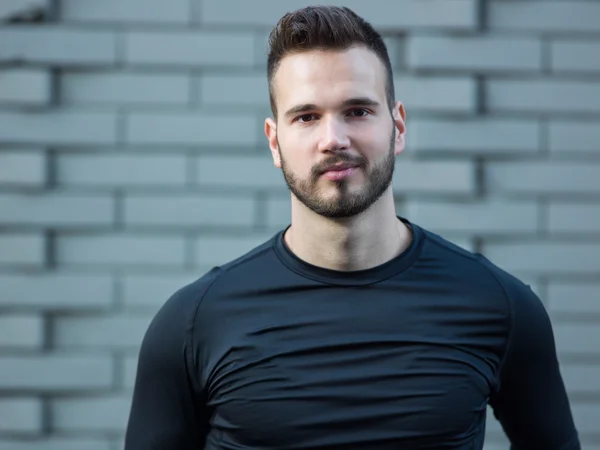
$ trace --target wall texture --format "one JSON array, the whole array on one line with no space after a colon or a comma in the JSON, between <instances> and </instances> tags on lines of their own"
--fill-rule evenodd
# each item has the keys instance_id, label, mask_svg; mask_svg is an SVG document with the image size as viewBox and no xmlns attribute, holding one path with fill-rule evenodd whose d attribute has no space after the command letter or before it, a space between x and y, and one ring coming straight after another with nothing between
<instances>
[{"instance_id":1,"label":"wall texture","mask_svg":"<svg viewBox=\"0 0 600 450\"><path fill-rule=\"evenodd\" d=\"M1 0L0 9L0 141L0 450L119 450L128 414L139 344L151 316L175 289L266 239L288 222L289 198L279 171L273 167L261 127L269 111L265 78L266 40L269 29L284 12L309 3L301 0ZM398 98L406 102L409 149L399 157L394 185L400 214L492 259L529 283L545 302L554 323L557 346L576 421L587 449L600 450L600 1L534 0L328 0L354 8L385 34L395 67ZM487 450L507 448L500 426L490 417Z\"/></svg>"}]
</instances>

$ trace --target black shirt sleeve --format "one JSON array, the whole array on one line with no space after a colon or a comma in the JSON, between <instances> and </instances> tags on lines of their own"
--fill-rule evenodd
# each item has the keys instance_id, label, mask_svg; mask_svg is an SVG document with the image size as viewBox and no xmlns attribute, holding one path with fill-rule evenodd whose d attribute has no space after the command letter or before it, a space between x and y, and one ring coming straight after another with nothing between
<instances>
[{"instance_id":1,"label":"black shirt sleeve","mask_svg":"<svg viewBox=\"0 0 600 450\"><path fill-rule=\"evenodd\" d=\"M490 399L490 404L510 441L512 450L546 449L551 450L580 450L580 444L573 420L568 398L560 372L556 353L554 335L549 317L542 303L529 287L512 278L505 277L501 282L507 294L512 312L511 323L507 352L500 370L498 390Z\"/></svg>"},{"instance_id":2,"label":"black shirt sleeve","mask_svg":"<svg viewBox=\"0 0 600 450\"><path fill-rule=\"evenodd\" d=\"M204 394L194 374L194 356L192 340L195 314L200 301L212 278L207 276L178 291L166 302L153 319L144 337L140 351L131 409L125 437L125 450L197 450L203 448L208 428L205 407Z\"/></svg>"}]
</instances>

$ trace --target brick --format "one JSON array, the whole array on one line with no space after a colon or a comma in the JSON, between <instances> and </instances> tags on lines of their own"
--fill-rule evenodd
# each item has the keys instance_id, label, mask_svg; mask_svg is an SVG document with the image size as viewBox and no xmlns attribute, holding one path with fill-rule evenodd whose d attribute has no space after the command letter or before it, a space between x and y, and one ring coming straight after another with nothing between
<instances>
[{"instance_id":1,"label":"brick","mask_svg":"<svg viewBox=\"0 0 600 450\"><path fill-rule=\"evenodd\" d=\"M600 366L594 365L574 364L570 363L561 365L561 373L566 387L569 393L595 393L600 391Z\"/></svg>"},{"instance_id":2,"label":"brick","mask_svg":"<svg viewBox=\"0 0 600 450\"><path fill-rule=\"evenodd\" d=\"M56 162L57 179L58 185L69 186L126 187L153 186L184 186L186 175L186 165L185 156L181 154L164 155L102 154L83 154L63 153L58 155Z\"/></svg>"},{"instance_id":3,"label":"brick","mask_svg":"<svg viewBox=\"0 0 600 450\"><path fill-rule=\"evenodd\" d=\"M111 277L107 275L73 274L57 272L38 274L0 274L0 306L14 306L47 310L59 310L63 309L76 310L100 310L108 308L112 303L113 290Z\"/></svg>"},{"instance_id":4,"label":"brick","mask_svg":"<svg viewBox=\"0 0 600 450\"><path fill-rule=\"evenodd\" d=\"M195 263L199 265L208 266L214 266L224 264L241 256L272 237L273 233L261 233L263 234L245 235L239 235L228 237L223 237L205 236L198 238L195 242Z\"/></svg>"},{"instance_id":5,"label":"brick","mask_svg":"<svg viewBox=\"0 0 600 450\"><path fill-rule=\"evenodd\" d=\"M209 66L232 67L248 67L253 65L255 60L255 49L253 36L249 33L234 32L228 33L212 31L184 32L140 32L128 32L126 39L125 61L130 64L141 64L145 65L191 67L203 68Z\"/></svg>"},{"instance_id":6,"label":"brick","mask_svg":"<svg viewBox=\"0 0 600 450\"><path fill-rule=\"evenodd\" d=\"M37 439L17 440L0 439L0 450L114 450L109 440L100 438L73 438L51 437L45 437Z\"/></svg>"},{"instance_id":7,"label":"brick","mask_svg":"<svg viewBox=\"0 0 600 450\"><path fill-rule=\"evenodd\" d=\"M500 163L490 163L487 167L486 175L487 181L487 190L491 192L527 193L532 194L584 194L596 192L600 192L600 165L589 163L556 161L556 162L523 162L516 163L512 162Z\"/></svg>"},{"instance_id":8,"label":"brick","mask_svg":"<svg viewBox=\"0 0 600 450\"><path fill-rule=\"evenodd\" d=\"M577 122L561 120L550 122L549 139L549 149L553 152L587 152L600 154L600 121L595 121Z\"/></svg>"},{"instance_id":9,"label":"brick","mask_svg":"<svg viewBox=\"0 0 600 450\"><path fill-rule=\"evenodd\" d=\"M23 397L17 397L13 398L4 398L0 399L0 416L2 419L0 422L0 433L36 433L42 431L42 404L39 399ZM0 449L2 448L0 443Z\"/></svg>"},{"instance_id":10,"label":"brick","mask_svg":"<svg viewBox=\"0 0 600 450\"><path fill-rule=\"evenodd\" d=\"M57 317L54 322L54 342L57 348L72 349L88 348L101 349L137 349L140 345L151 319L150 315L129 315L115 316L111 315L102 317Z\"/></svg>"},{"instance_id":11,"label":"brick","mask_svg":"<svg viewBox=\"0 0 600 450\"><path fill-rule=\"evenodd\" d=\"M489 154L498 153L503 155L507 153L536 153L540 147L540 126L538 122L533 120L494 119L479 118L470 120L444 119L416 119L409 122L407 126L407 143L411 151L419 152L444 152L444 154L451 152L483 154Z\"/></svg>"},{"instance_id":12,"label":"brick","mask_svg":"<svg viewBox=\"0 0 600 450\"><path fill-rule=\"evenodd\" d=\"M39 349L43 346L44 336L44 325L42 315L27 314L6 314L0 314L0 348L21 349L26 350Z\"/></svg>"},{"instance_id":13,"label":"brick","mask_svg":"<svg viewBox=\"0 0 600 450\"><path fill-rule=\"evenodd\" d=\"M116 117L114 113L101 112L53 110L46 112L0 112L0 140L12 143L26 143L47 145L74 144L114 144L116 140Z\"/></svg>"},{"instance_id":14,"label":"brick","mask_svg":"<svg viewBox=\"0 0 600 450\"><path fill-rule=\"evenodd\" d=\"M61 20L69 22L107 22L112 23L116 22L135 23L162 23L185 24L189 21L190 0L173 0L166 2L159 0L106 0L99 2L92 0L61 0Z\"/></svg>"},{"instance_id":15,"label":"brick","mask_svg":"<svg viewBox=\"0 0 600 450\"><path fill-rule=\"evenodd\" d=\"M435 232L444 233L452 232L463 233L487 234L535 233L537 229L538 208L536 202L510 202L493 200L486 202L476 202L420 201L409 201L406 207L406 215L413 221L421 226L431 229Z\"/></svg>"},{"instance_id":16,"label":"brick","mask_svg":"<svg viewBox=\"0 0 600 450\"><path fill-rule=\"evenodd\" d=\"M7 69L0 71L0 104L12 104L20 106L41 106L49 103L51 96L51 81L50 72L38 69Z\"/></svg>"},{"instance_id":17,"label":"brick","mask_svg":"<svg viewBox=\"0 0 600 450\"><path fill-rule=\"evenodd\" d=\"M109 195L91 194L80 194L61 192L49 192L47 193L15 194L0 194L0 210L4 213L0 218L0 224L15 226L31 226L47 228L65 228L87 226L110 226L114 220L114 207L113 200Z\"/></svg>"},{"instance_id":18,"label":"brick","mask_svg":"<svg viewBox=\"0 0 600 450\"><path fill-rule=\"evenodd\" d=\"M533 38L526 38L487 36L470 37L462 36L425 36L415 35L408 39L407 56L408 67L417 70L428 69L463 70L483 72L500 71L539 71L542 67L542 59L541 40Z\"/></svg>"},{"instance_id":19,"label":"brick","mask_svg":"<svg viewBox=\"0 0 600 450\"><path fill-rule=\"evenodd\" d=\"M428 28L462 30L474 29L477 25L477 6L474 0L431 0L425 3L419 0L402 0L391 2L384 0L371 0L368 4L359 0L329 0L328 5L345 6L350 8L370 22L375 28L407 29L420 28ZM212 25L245 26L252 27L260 26L272 28L283 14L294 9L313 4L313 2L303 0L299 1L256 0L251 3L241 3L235 0L205 0L201 2L200 17L201 24Z\"/></svg>"},{"instance_id":20,"label":"brick","mask_svg":"<svg viewBox=\"0 0 600 450\"><path fill-rule=\"evenodd\" d=\"M471 161L410 161L402 158L398 160L392 185L394 190L401 194L420 193L464 194L469 195L474 193L476 188L475 167Z\"/></svg>"},{"instance_id":21,"label":"brick","mask_svg":"<svg viewBox=\"0 0 600 450\"><path fill-rule=\"evenodd\" d=\"M396 97L403 102L409 115L411 111L449 112L464 113L475 113L477 106L477 98L476 84L474 78L466 77L442 77L423 76L419 77L395 77L395 82Z\"/></svg>"},{"instance_id":22,"label":"brick","mask_svg":"<svg viewBox=\"0 0 600 450\"><path fill-rule=\"evenodd\" d=\"M184 105L189 102L190 92L190 84L188 75L178 74L151 74L120 72L114 73L73 72L63 74L60 78L60 93L63 104L72 105L84 104L153 105Z\"/></svg>"},{"instance_id":23,"label":"brick","mask_svg":"<svg viewBox=\"0 0 600 450\"><path fill-rule=\"evenodd\" d=\"M222 105L235 106L246 106L269 107L269 100L267 76L266 73L255 73L243 74L228 73L224 74L205 74L200 77L200 88L202 105L209 106L218 106Z\"/></svg>"},{"instance_id":24,"label":"brick","mask_svg":"<svg viewBox=\"0 0 600 450\"><path fill-rule=\"evenodd\" d=\"M552 113L556 114L577 113L600 113L600 87L597 82L593 81L539 80L512 80L487 80L485 87L485 96L487 109L491 112L538 112L546 114Z\"/></svg>"},{"instance_id":25,"label":"brick","mask_svg":"<svg viewBox=\"0 0 600 450\"><path fill-rule=\"evenodd\" d=\"M551 67L554 72L600 72L600 59L591 55L600 55L600 41L559 40L551 42Z\"/></svg>"},{"instance_id":26,"label":"brick","mask_svg":"<svg viewBox=\"0 0 600 450\"><path fill-rule=\"evenodd\" d=\"M583 232L596 233L600 232L600 203L576 203L571 202L567 203L550 203L548 213L548 227L550 232L565 232L578 233Z\"/></svg>"},{"instance_id":27,"label":"brick","mask_svg":"<svg viewBox=\"0 0 600 450\"><path fill-rule=\"evenodd\" d=\"M130 410L131 400L129 397L117 396L110 396L108 397L96 397L65 399L58 399L51 402L52 418L52 424L54 429L58 432L70 432L74 431L122 433L127 422Z\"/></svg>"},{"instance_id":28,"label":"brick","mask_svg":"<svg viewBox=\"0 0 600 450\"><path fill-rule=\"evenodd\" d=\"M116 40L115 33L111 31L99 31L75 29L38 24L34 27L17 25L0 29L0 41L4 44L0 49L0 61L16 63L36 63L65 66L107 65L116 63Z\"/></svg>"},{"instance_id":29,"label":"brick","mask_svg":"<svg viewBox=\"0 0 600 450\"><path fill-rule=\"evenodd\" d=\"M0 266L6 265L39 267L44 265L46 259L45 242L44 236L40 234L8 233L2 233L0 236Z\"/></svg>"},{"instance_id":30,"label":"brick","mask_svg":"<svg viewBox=\"0 0 600 450\"><path fill-rule=\"evenodd\" d=\"M259 141L259 129L254 115L189 113L131 113L127 119L127 142L133 144L164 144L197 145L234 145L255 146Z\"/></svg>"},{"instance_id":31,"label":"brick","mask_svg":"<svg viewBox=\"0 0 600 450\"><path fill-rule=\"evenodd\" d=\"M130 226L154 226L184 228L195 228L203 226L221 226L252 227L254 222L256 203L252 197L238 197L210 195L189 193L180 195L129 195L125 197L125 225Z\"/></svg>"},{"instance_id":32,"label":"brick","mask_svg":"<svg viewBox=\"0 0 600 450\"><path fill-rule=\"evenodd\" d=\"M287 226L291 223L291 202L289 194L288 196L279 198L268 198L266 205L266 214L265 218L267 227L274 230L276 229L280 229Z\"/></svg>"},{"instance_id":33,"label":"brick","mask_svg":"<svg viewBox=\"0 0 600 450\"><path fill-rule=\"evenodd\" d=\"M136 379L138 362L138 355L132 355L125 358L123 366L123 373L124 385L125 389L131 390L134 388Z\"/></svg>"},{"instance_id":34,"label":"brick","mask_svg":"<svg viewBox=\"0 0 600 450\"><path fill-rule=\"evenodd\" d=\"M117 234L113 235L101 234L84 235L61 235L57 237L56 248L56 259L58 264L73 265L123 266L128 265L153 266L182 266L185 259L185 242L183 237L172 237L161 235L145 235Z\"/></svg>"},{"instance_id":35,"label":"brick","mask_svg":"<svg viewBox=\"0 0 600 450\"><path fill-rule=\"evenodd\" d=\"M275 168L271 159L266 156L237 156L231 157L203 156L198 158L196 166L198 183L202 186L223 187L232 187L275 189L279 188L284 192L286 188L284 179L280 169Z\"/></svg>"},{"instance_id":36,"label":"brick","mask_svg":"<svg viewBox=\"0 0 600 450\"><path fill-rule=\"evenodd\" d=\"M89 356L85 354L78 354L64 355L55 354L46 356L0 356L0 363L4 369L0 373L0 389L19 390L34 390L38 392L59 392L101 390L111 387L113 375L113 364L110 356Z\"/></svg>"},{"instance_id":37,"label":"brick","mask_svg":"<svg viewBox=\"0 0 600 450\"><path fill-rule=\"evenodd\" d=\"M41 150L26 151L22 150L0 150L0 184L6 185L30 187L41 187L47 182L47 175L46 168L47 160L45 152Z\"/></svg>"},{"instance_id":38,"label":"brick","mask_svg":"<svg viewBox=\"0 0 600 450\"><path fill-rule=\"evenodd\" d=\"M4 20L8 21L12 19L28 17L35 11L43 11L49 9L49 0L4 0L0 5L0 20Z\"/></svg>"},{"instance_id":39,"label":"brick","mask_svg":"<svg viewBox=\"0 0 600 450\"><path fill-rule=\"evenodd\" d=\"M484 244L484 254L493 262L508 271L518 271L529 274L535 273L540 274L597 274L600 270L600 260L598 256L600 249L600 244L596 243L570 242L540 242L530 241L516 242L508 242L488 243Z\"/></svg>"},{"instance_id":40,"label":"brick","mask_svg":"<svg viewBox=\"0 0 600 450\"><path fill-rule=\"evenodd\" d=\"M123 285L123 296L125 307L132 309L141 309L145 308L155 310L166 302L177 290L199 278L203 274L195 272L168 274L162 272L153 274L132 274L124 276Z\"/></svg>"},{"instance_id":41,"label":"brick","mask_svg":"<svg viewBox=\"0 0 600 450\"><path fill-rule=\"evenodd\" d=\"M594 314L600 314L600 283L582 282L568 282L550 281L547 290L547 297L546 301L548 309L552 313L574 313L583 315Z\"/></svg>"},{"instance_id":42,"label":"brick","mask_svg":"<svg viewBox=\"0 0 600 450\"><path fill-rule=\"evenodd\" d=\"M596 355L600 354L600 350L597 344L600 339L600 328L596 325L579 323L575 324L555 323L553 325L556 342L557 352L564 354Z\"/></svg>"},{"instance_id":43,"label":"brick","mask_svg":"<svg viewBox=\"0 0 600 450\"><path fill-rule=\"evenodd\" d=\"M559 32L572 33L595 32L600 31L600 4L593 2L573 0L565 1L515 1L495 0L489 3L488 18L488 25L491 30L516 30L530 32Z\"/></svg>"},{"instance_id":44,"label":"brick","mask_svg":"<svg viewBox=\"0 0 600 450\"><path fill-rule=\"evenodd\" d=\"M572 410L574 421L577 425L578 432L584 435L589 433L597 435L598 429L598 419L600 416L600 404L594 403L581 404L575 403L571 406ZM586 445L583 447L587 450L593 450L590 446ZM597 439L594 443L598 443Z\"/></svg>"}]
</instances>

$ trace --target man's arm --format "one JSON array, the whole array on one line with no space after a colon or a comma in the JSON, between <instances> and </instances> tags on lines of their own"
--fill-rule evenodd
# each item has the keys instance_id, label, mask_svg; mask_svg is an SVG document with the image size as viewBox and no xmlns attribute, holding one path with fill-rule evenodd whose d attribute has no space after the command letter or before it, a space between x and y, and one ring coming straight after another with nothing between
<instances>
[{"instance_id":1,"label":"man's arm","mask_svg":"<svg viewBox=\"0 0 600 450\"><path fill-rule=\"evenodd\" d=\"M500 373L498 390L490 399L494 414L501 424L511 443L511 449L516 450L545 449L552 450L580 450L580 444L573 420L568 398L559 369L552 326L546 310L537 296L526 286L515 280L510 279L504 284L511 301L512 315L512 325L507 352Z\"/></svg>"},{"instance_id":2,"label":"man's arm","mask_svg":"<svg viewBox=\"0 0 600 450\"><path fill-rule=\"evenodd\" d=\"M132 404L125 439L125 450L199 450L203 448L208 427L202 390L198 385L194 364L192 335L194 316L198 301L208 283L202 280L180 290L169 299L153 319L144 337L140 351Z\"/></svg>"}]
</instances>

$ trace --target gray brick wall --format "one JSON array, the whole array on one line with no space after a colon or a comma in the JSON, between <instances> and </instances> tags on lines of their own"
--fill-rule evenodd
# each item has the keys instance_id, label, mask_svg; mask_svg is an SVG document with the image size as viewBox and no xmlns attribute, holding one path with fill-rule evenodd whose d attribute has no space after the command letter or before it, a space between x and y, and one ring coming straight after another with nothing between
<instances>
[{"instance_id":1,"label":"gray brick wall","mask_svg":"<svg viewBox=\"0 0 600 450\"><path fill-rule=\"evenodd\" d=\"M174 290L265 239L289 221L289 199L280 173L272 165L261 125L268 108L265 62L266 35L283 12L312 2L303 0L1 0L0 9L0 127L0 450L120 450L132 391L141 336L154 312ZM384 33L396 72L397 91L408 111L408 149L398 160L395 182L398 212L467 248L480 251L533 286L545 303L554 323L558 351L575 418L587 449L600 450L600 2L592 0L332 0L328 3L351 6ZM500 427L490 414L486 450L507 449Z\"/></svg>"}]
</instances>

